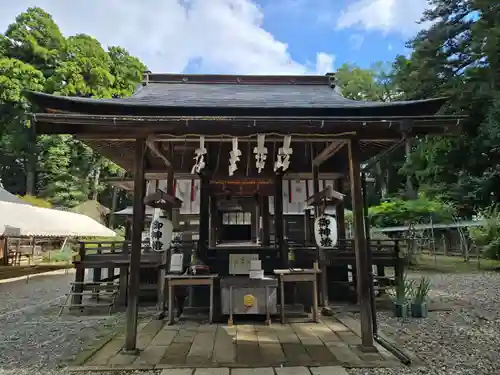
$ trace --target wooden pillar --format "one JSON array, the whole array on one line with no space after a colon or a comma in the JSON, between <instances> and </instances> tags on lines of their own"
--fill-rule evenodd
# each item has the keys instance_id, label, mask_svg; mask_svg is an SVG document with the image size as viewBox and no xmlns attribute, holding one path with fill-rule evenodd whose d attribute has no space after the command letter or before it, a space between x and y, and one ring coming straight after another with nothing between
<instances>
[{"instance_id":1,"label":"wooden pillar","mask_svg":"<svg viewBox=\"0 0 500 375\"><path fill-rule=\"evenodd\" d=\"M270 242L270 226L269 203L269 197L265 196L262 196L261 199L262 224L262 245L265 246L269 246Z\"/></svg>"},{"instance_id":2,"label":"wooden pillar","mask_svg":"<svg viewBox=\"0 0 500 375\"><path fill-rule=\"evenodd\" d=\"M310 210L306 208L304 211L304 243L309 245L312 241L312 237L311 219L311 215Z\"/></svg>"},{"instance_id":3,"label":"wooden pillar","mask_svg":"<svg viewBox=\"0 0 500 375\"><path fill-rule=\"evenodd\" d=\"M319 263L320 271L321 269L319 288L320 299L320 303L323 307L327 307L329 305L328 292L327 271L325 254L323 249L316 245L317 260ZM314 193L318 193L320 191L319 186L319 169L317 166L313 166L313 185ZM319 217L321 214L320 208L318 204L315 204L314 210L315 212L315 219Z\"/></svg>"},{"instance_id":4,"label":"wooden pillar","mask_svg":"<svg viewBox=\"0 0 500 375\"><path fill-rule=\"evenodd\" d=\"M131 218L127 217L126 216L125 223L125 234L124 232L125 239L126 241L130 241L132 236L131 233L132 233L131 228ZM132 216L133 218L133 215Z\"/></svg>"},{"instance_id":5,"label":"wooden pillar","mask_svg":"<svg viewBox=\"0 0 500 375\"><path fill-rule=\"evenodd\" d=\"M209 239L210 223L210 208L209 181L207 176L201 173L200 178L200 204L199 227L198 256L202 261L206 262L206 257L207 247Z\"/></svg>"},{"instance_id":6,"label":"wooden pillar","mask_svg":"<svg viewBox=\"0 0 500 375\"><path fill-rule=\"evenodd\" d=\"M136 346L139 291L139 283L141 254L142 238L142 234L144 227L145 207L144 203L145 191L145 178L144 174L146 153L145 139L137 139L135 143L134 187L133 217L132 228L132 240L130 260L128 293L127 300L126 319L125 352L135 353L137 350Z\"/></svg>"},{"instance_id":7,"label":"wooden pillar","mask_svg":"<svg viewBox=\"0 0 500 375\"><path fill-rule=\"evenodd\" d=\"M345 209L344 202L340 202L336 207L336 211L337 229L338 239L342 246L345 242L346 236ZM337 192L343 193L344 189L343 179L336 179L335 182L334 188Z\"/></svg>"},{"instance_id":8,"label":"wooden pillar","mask_svg":"<svg viewBox=\"0 0 500 375\"><path fill-rule=\"evenodd\" d=\"M158 316L159 320L164 318L165 304L166 303L165 278L169 264L169 260L170 249L166 249L161 255L161 263L162 267L158 270L157 292L157 296L158 308L159 312ZM175 189L174 170L170 168L167 174L167 194L171 196L175 196ZM173 210L171 207L165 212L169 220L173 221ZM158 182L156 187L158 190Z\"/></svg>"},{"instance_id":9,"label":"wooden pillar","mask_svg":"<svg viewBox=\"0 0 500 375\"><path fill-rule=\"evenodd\" d=\"M2 265L7 266L8 266L8 241L6 237L0 236L0 251L2 254Z\"/></svg>"},{"instance_id":10,"label":"wooden pillar","mask_svg":"<svg viewBox=\"0 0 500 375\"><path fill-rule=\"evenodd\" d=\"M253 208L251 212L251 239L253 243L257 243L259 242L260 220L260 215L259 211L258 198L256 198L255 205L254 203Z\"/></svg>"},{"instance_id":11,"label":"wooden pillar","mask_svg":"<svg viewBox=\"0 0 500 375\"><path fill-rule=\"evenodd\" d=\"M281 263L282 268L288 268L288 255L284 241L284 231L283 208L283 179L281 174L277 174L275 178L275 188L274 211L275 235L275 241L280 251Z\"/></svg>"},{"instance_id":12,"label":"wooden pillar","mask_svg":"<svg viewBox=\"0 0 500 375\"><path fill-rule=\"evenodd\" d=\"M217 231L219 226L219 222L220 220L218 215L217 202L216 197L211 195L210 200L210 228L209 245L210 247L214 247L216 246L217 238Z\"/></svg>"},{"instance_id":13,"label":"wooden pillar","mask_svg":"<svg viewBox=\"0 0 500 375\"><path fill-rule=\"evenodd\" d=\"M360 306L361 334L361 344L360 349L364 351L372 351L376 350L373 344L373 333L370 289L370 278L368 272L369 264L367 254L367 245L365 235L362 191L360 161L360 147L358 138L354 138L349 141L349 167L353 217L354 242L355 246L356 265L357 287L358 298Z\"/></svg>"}]
</instances>

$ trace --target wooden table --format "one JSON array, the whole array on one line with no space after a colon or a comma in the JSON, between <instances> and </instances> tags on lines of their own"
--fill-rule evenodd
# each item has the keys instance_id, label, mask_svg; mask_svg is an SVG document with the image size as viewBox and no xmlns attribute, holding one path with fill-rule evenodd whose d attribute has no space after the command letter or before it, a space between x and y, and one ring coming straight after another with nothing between
<instances>
[{"instance_id":1,"label":"wooden table","mask_svg":"<svg viewBox=\"0 0 500 375\"><path fill-rule=\"evenodd\" d=\"M211 325L213 318L213 313L214 297L213 288L214 280L218 278L218 274L196 275L187 275L167 274L165 277L166 286L168 287L168 324L174 324L174 316L173 312L174 302L174 295L173 290L175 286L200 286L205 285L209 286L210 291L209 314L209 322Z\"/></svg>"},{"instance_id":2,"label":"wooden table","mask_svg":"<svg viewBox=\"0 0 500 375\"><path fill-rule=\"evenodd\" d=\"M313 290L313 321L316 322L318 321L318 294L317 275L322 271L314 269L302 269L298 270L288 269L274 269L274 274L278 276L279 280L280 288L280 311L281 323L284 324L285 322L285 317L284 284L287 282L311 282Z\"/></svg>"}]
</instances>

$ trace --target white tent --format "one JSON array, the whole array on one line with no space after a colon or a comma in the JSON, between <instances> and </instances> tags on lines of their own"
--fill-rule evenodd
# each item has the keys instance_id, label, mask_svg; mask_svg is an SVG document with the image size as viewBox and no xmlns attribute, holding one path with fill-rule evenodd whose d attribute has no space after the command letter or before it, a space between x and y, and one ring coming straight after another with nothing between
<instances>
[{"instance_id":1,"label":"white tent","mask_svg":"<svg viewBox=\"0 0 500 375\"><path fill-rule=\"evenodd\" d=\"M29 205L0 201L0 236L21 237L110 237L117 236L115 232L87 216L71 212L37 207Z\"/></svg>"}]
</instances>

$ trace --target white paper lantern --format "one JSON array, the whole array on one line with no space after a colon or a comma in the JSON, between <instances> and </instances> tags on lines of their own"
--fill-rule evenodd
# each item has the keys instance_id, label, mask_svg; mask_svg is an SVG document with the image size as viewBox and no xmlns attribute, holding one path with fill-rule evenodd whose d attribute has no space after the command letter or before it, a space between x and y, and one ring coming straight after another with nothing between
<instances>
[{"instance_id":1,"label":"white paper lantern","mask_svg":"<svg viewBox=\"0 0 500 375\"><path fill-rule=\"evenodd\" d=\"M314 226L315 241L319 248L332 248L336 246L338 237L336 221L335 217L326 215L322 215L315 219Z\"/></svg>"},{"instance_id":2,"label":"white paper lantern","mask_svg":"<svg viewBox=\"0 0 500 375\"><path fill-rule=\"evenodd\" d=\"M162 209L155 208L153 217L150 228L151 249L157 252L161 252L165 251L169 249L171 245L173 236L173 226L172 222L168 219L166 214Z\"/></svg>"}]
</instances>

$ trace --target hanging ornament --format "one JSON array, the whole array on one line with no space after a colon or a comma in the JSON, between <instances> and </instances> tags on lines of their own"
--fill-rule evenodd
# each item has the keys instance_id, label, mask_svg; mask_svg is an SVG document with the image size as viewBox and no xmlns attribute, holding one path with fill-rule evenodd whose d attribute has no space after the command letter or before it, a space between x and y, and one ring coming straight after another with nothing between
<instances>
[{"instance_id":1,"label":"hanging ornament","mask_svg":"<svg viewBox=\"0 0 500 375\"><path fill-rule=\"evenodd\" d=\"M166 213L161 209L155 207L152 221L150 227L150 232L151 250L158 252L163 252L169 249L171 245L173 236L173 226L172 222L168 219Z\"/></svg>"},{"instance_id":2,"label":"hanging ornament","mask_svg":"<svg viewBox=\"0 0 500 375\"><path fill-rule=\"evenodd\" d=\"M195 163L192 168L191 173L192 174L199 174L204 168L206 164L204 159L206 154L207 154L207 150L205 147L204 141L204 137L202 135L200 138L200 142L199 146L200 147L195 150Z\"/></svg>"},{"instance_id":3,"label":"hanging ornament","mask_svg":"<svg viewBox=\"0 0 500 375\"><path fill-rule=\"evenodd\" d=\"M279 169L281 169L281 171L285 171L288 169L290 162L290 157L293 153L293 149L291 147L291 136L285 136L284 139L283 143L283 147L279 148L276 163L275 161L274 169L275 173Z\"/></svg>"},{"instance_id":4,"label":"hanging ornament","mask_svg":"<svg viewBox=\"0 0 500 375\"><path fill-rule=\"evenodd\" d=\"M332 248L336 246L337 242L337 228L336 221L335 217L326 215L322 215L315 219L314 226L315 241L318 247L323 248Z\"/></svg>"},{"instance_id":5,"label":"hanging ornament","mask_svg":"<svg viewBox=\"0 0 500 375\"><path fill-rule=\"evenodd\" d=\"M234 137L232 140L232 151L230 152L229 167L229 176L233 176L235 171L237 170L237 162L240 161L240 157L242 154L240 150L238 148L238 138Z\"/></svg>"},{"instance_id":6,"label":"hanging ornament","mask_svg":"<svg viewBox=\"0 0 500 375\"><path fill-rule=\"evenodd\" d=\"M255 149L253 151L255 155L256 163L256 167L258 171L260 174L265 165L265 162L267 158L267 155L268 151L266 146L265 148L265 135L259 134L257 137L257 146L253 148Z\"/></svg>"}]
</instances>

